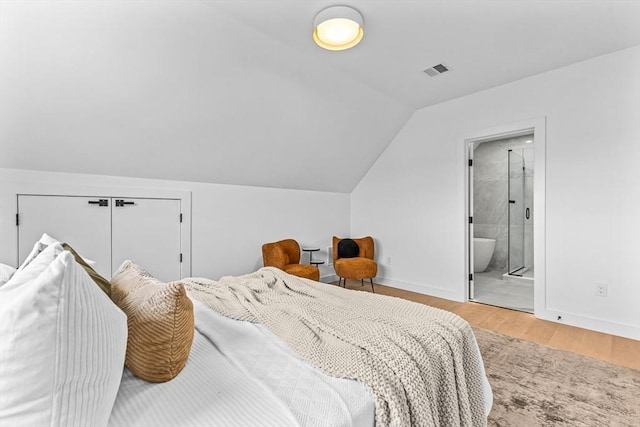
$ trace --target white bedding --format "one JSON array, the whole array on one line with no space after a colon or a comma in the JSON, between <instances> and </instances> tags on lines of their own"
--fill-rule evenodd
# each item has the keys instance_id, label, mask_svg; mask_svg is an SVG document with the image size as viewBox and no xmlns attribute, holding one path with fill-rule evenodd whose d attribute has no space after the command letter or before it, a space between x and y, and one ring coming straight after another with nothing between
<instances>
[{"instance_id":1,"label":"white bedding","mask_svg":"<svg viewBox=\"0 0 640 427\"><path fill-rule=\"evenodd\" d=\"M126 320L124 315L92 282L90 277L57 242L48 245L37 242L36 247L40 252L18 269L2 267L0 278L10 280L3 286L1 282L0 315L9 316L0 323L2 339L20 336L21 341L4 349L2 366L6 372L1 376L6 393L0 393L0 419L4 420L10 412L21 425L34 419L33 404L43 406L42 416L52 416L50 425L101 425L124 426L374 426L374 401L367 388L358 382L330 377L306 362L263 325L228 319L193 298L196 329L188 363L177 377L167 383L155 384L136 378L123 366L126 346ZM492 403L492 394L480 359L485 408L488 415ZM38 381L55 378L59 386L39 386L33 381L25 382L26 374L39 376ZM39 360L19 354L20 348L31 354L42 354ZM24 322L30 319L42 323L36 327ZM26 371L19 364L27 360L31 367ZM40 350L35 352L25 344L35 344ZM36 384L36 391L24 399L25 391L30 392ZM64 325L75 319L76 323L65 329ZM53 317L43 319L43 313L50 313ZM50 331L52 325L59 331ZM74 333L65 335L67 329Z\"/></svg>"},{"instance_id":2,"label":"white bedding","mask_svg":"<svg viewBox=\"0 0 640 427\"><path fill-rule=\"evenodd\" d=\"M183 371L174 379L166 383L154 384L138 379L125 369L120 387L108 426L222 426L374 426L374 400L364 386L354 381L332 378L303 361L263 326L229 319L219 314L193 299L196 323L196 331L189 361Z\"/></svg>"}]
</instances>

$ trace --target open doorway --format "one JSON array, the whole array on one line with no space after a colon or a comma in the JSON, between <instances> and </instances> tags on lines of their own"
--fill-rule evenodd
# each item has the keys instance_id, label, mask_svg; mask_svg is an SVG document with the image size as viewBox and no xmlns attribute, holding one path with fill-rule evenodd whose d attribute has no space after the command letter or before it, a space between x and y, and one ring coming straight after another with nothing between
<instances>
[{"instance_id":1,"label":"open doorway","mask_svg":"<svg viewBox=\"0 0 640 427\"><path fill-rule=\"evenodd\" d=\"M515 205L511 212L515 217L510 224L515 228L522 227L521 241L512 233L512 244L517 247L511 249L513 269L507 265L506 280L526 280L528 275L533 275L533 311L530 306L522 307L510 304L508 308L517 308L543 315L547 312L546 299L546 217L545 213L546 195L546 120L543 116L520 122L477 131L464 138L460 147L464 151L465 199L464 223L466 246L466 271L465 292L469 300L494 304L503 304L499 301L491 300L478 301L483 297L477 295L476 289L477 275L474 263L476 255L480 256L480 251L474 251L474 238L479 218L474 218L474 205L483 202L474 199L474 186L473 179L478 159L474 159L474 155L479 155L478 147L486 143L523 137L520 145L509 155L508 148L501 161L512 162L512 169L516 170L521 161L516 155L522 156L526 173L527 163L533 167L532 178L528 184L524 175L522 183L515 181L512 185L512 190L523 189L522 204L508 202L518 194L510 193L507 186L505 199L508 205ZM505 277L501 269L494 272L496 285L504 283ZM533 185L533 195L525 196L526 185ZM523 147L533 147L532 153L515 151ZM534 199L527 212L525 205L531 201L525 197ZM532 235L531 246L527 246L526 239ZM523 210L524 220L518 221ZM506 254L508 262L509 249L507 245ZM487 267L492 263L489 257ZM505 215L509 218L508 209ZM533 134L533 138L525 137ZM519 257L522 265L518 265ZM530 138L532 143L526 143Z\"/></svg>"},{"instance_id":2,"label":"open doorway","mask_svg":"<svg viewBox=\"0 0 640 427\"><path fill-rule=\"evenodd\" d=\"M534 313L534 204L535 144L533 131L522 134L509 136L498 139L469 143L470 159L469 183L470 191L470 249L473 262L473 301Z\"/></svg>"}]
</instances>

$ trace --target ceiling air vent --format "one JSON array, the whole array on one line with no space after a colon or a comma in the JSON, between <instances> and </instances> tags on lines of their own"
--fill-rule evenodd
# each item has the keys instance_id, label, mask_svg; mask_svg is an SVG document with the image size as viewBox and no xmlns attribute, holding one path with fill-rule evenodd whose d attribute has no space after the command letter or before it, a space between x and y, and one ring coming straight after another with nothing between
<instances>
[{"instance_id":1,"label":"ceiling air vent","mask_svg":"<svg viewBox=\"0 0 640 427\"><path fill-rule=\"evenodd\" d=\"M424 70L425 73L431 77L434 77L438 75L446 72L449 71L449 68L443 64L438 64L434 66Z\"/></svg>"}]
</instances>

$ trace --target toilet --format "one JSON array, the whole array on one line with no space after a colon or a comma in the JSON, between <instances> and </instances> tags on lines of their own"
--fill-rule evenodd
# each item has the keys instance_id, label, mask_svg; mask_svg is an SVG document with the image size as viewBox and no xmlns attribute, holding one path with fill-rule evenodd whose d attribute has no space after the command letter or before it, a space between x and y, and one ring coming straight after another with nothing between
<instances>
[{"instance_id":1,"label":"toilet","mask_svg":"<svg viewBox=\"0 0 640 427\"><path fill-rule=\"evenodd\" d=\"M473 248L474 268L474 272L482 272L486 270L493 255L495 247L496 241L495 239L483 238L479 238L473 237Z\"/></svg>"}]
</instances>

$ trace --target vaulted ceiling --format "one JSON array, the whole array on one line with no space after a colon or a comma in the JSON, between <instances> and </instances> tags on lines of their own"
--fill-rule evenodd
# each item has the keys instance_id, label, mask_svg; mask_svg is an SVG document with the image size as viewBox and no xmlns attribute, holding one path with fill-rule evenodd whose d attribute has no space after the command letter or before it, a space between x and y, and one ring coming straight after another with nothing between
<instances>
[{"instance_id":1,"label":"vaulted ceiling","mask_svg":"<svg viewBox=\"0 0 640 427\"><path fill-rule=\"evenodd\" d=\"M640 1L378 1L350 0L342 3L358 8L365 20L365 36L361 44L349 51L331 52L318 48L311 39L313 17L319 10L336 3L323 0L225 1L0 1L0 167L31 169L328 191L350 192L416 109L618 50L640 44ZM439 63L445 63L452 71L431 79L422 70Z\"/></svg>"}]
</instances>

